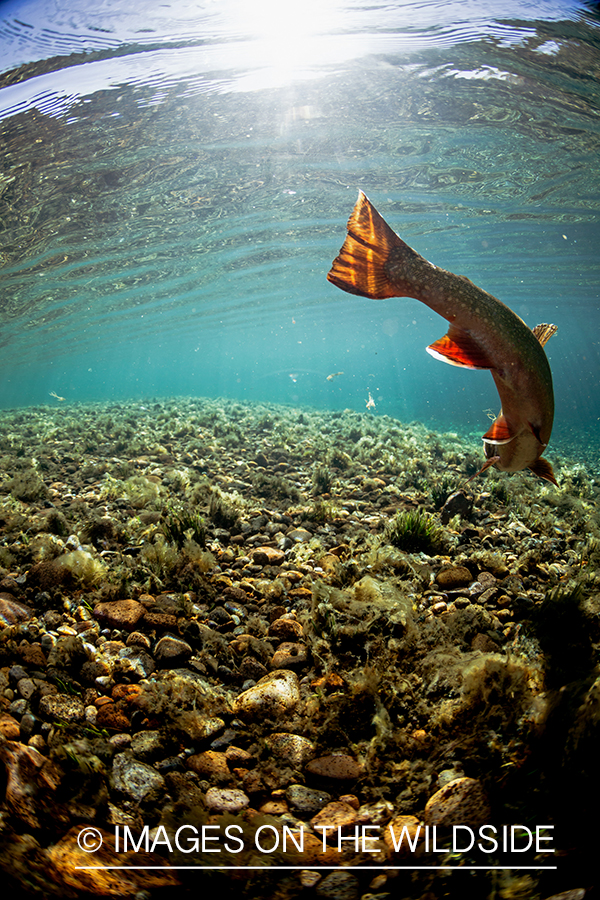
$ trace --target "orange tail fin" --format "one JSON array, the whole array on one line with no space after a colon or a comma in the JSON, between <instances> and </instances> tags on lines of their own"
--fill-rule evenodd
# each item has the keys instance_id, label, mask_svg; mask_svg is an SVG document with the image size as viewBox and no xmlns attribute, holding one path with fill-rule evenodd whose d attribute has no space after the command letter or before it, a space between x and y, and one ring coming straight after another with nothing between
<instances>
[{"instance_id":1,"label":"orange tail fin","mask_svg":"<svg viewBox=\"0 0 600 900\"><path fill-rule=\"evenodd\" d=\"M386 265L393 249L401 247L403 251L410 250L392 230L372 205L364 193L360 191L359 196L347 225L347 237L327 276L328 280L338 287L350 293L375 299L379 299L402 295L397 286L392 283L387 272Z\"/></svg>"}]
</instances>

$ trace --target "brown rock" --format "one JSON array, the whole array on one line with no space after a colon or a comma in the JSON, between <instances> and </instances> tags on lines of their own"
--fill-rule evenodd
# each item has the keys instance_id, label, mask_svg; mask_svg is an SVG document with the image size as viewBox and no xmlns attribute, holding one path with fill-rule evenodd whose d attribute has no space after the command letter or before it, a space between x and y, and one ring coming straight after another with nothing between
<instances>
[{"instance_id":1,"label":"brown rock","mask_svg":"<svg viewBox=\"0 0 600 900\"><path fill-rule=\"evenodd\" d=\"M273 547L264 546L255 549L252 553L252 558L254 563L261 566L272 565L277 566L282 564L285 559L285 555L283 551Z\"/></svg>"},{"instance_id":2,"label":"brown rock","mask_svg":"<svg viewBox=\"0 0 600 900\"><path fill-rule=\"evenodd\" d=\"M310 820L311 827L320 834L322 834L321 829L326 829L327 839L337 842L337 828L343 833L347 833L351 827L356 823L357 815L355 808L340 800L329 803Z\"/></svg>"},{"instance_id":3,"label":"brown rock","mask_svg":"<svg viewBox=\"0 0 600 900\"><path fill-rule=\"evenodd\" d=\"M0 716L0 732L8 741L18 741L20 734L20 727L19 722L7 713L2 713Z\"/></svg>"},{"instance_id":4,"label":"brown rock","mask_svg":"<svg viewBox=\"0 0 600 900\"><path fill-rule=\"evenodd\" d=\"M27 640L22 640L18 647L18 652L23 664L29 667L39 669L45 669L47 664L47 660L40 643L36 642L30 644Z\"/></svg>"},{"instance_id":5,"label":"brown rock","mask_svg":"<svg viewBox=\"0 0 600 900\"><path fill-rule=\"evenodd\" d=\"M98 710L96 718L96 725L98 728L105 729L112 732L119 733L127 732L130 726L129 719L124 711L113 703L109 703L101 706Z\"/></svg>"},{"instance_id":6,"label":"brown rock","mask_svg":"<svg viewBox=\"0 0 600 900\"><path fill-rule=\"evenodd\" d=\"M226 754L218 751L206 751L201 753L192 755L188 759L186 764L188 768L195 772L203 778L218 784L225 784L231 782L231 775L227 760Z\"/></svg>"},{"instance_id":7,"label":"brown rock","mask_svg":"<svg viewBox=\"0 0 600 900\"><path fill-rule=\"evenodd\" d=\"M144 627L160 630L172 630L177 628L177 617L169 613L151 611L147 610L144 617Z\"/></svg>"},{"instance_id":8,"label":"brown rock","mask_svg":"<svg viewBox=\"0 0 600 900\"><path fill-rule=\"evenodd\" d=\"M303 667L307 662L307 649L305 645L300 643L295 643L285 642L280 645L270 661L271 667L275 669L295 669Z\"/></svg>"},{"instance_id":9,"label":"brown rock","mask_svg":"<svg viewBox=\"0 0 600 900\"><path fill-rule=\"evenodd\" d=\"M439 571L436 577L436 581L439 586L446 589L451 590L466 586L474 580L469 570L464 566L450 566Z\"/></svg>"},{"instance_id":10,"label":"brown rock","mask_svg":"<svg viewBox=\"0 0 600 900\"><path fill-rule=\"evenodd\" d=\"M84 892L86 896L119 897L132 897L137 894L153 893L155 889L179 885L177 875L163 868L169 864L162 856L138 850L114 854L114 834L97 828L92 829L83 825L76 825L57 843L50 846L46 852L49 865L49 877L53 883L64 886L66 897ZM91 865L91 859L95 868L89 869L83 868ZM99 846L96 851L94 841ZM81 850L79 844L87 848ZM160 865L161 871L155 870ZM129 866L137 868L120 868Z\"/></svg>"},{"instance_id":11,"label":"brown rock","mask_svg":"<svg viewBox=\"0 0 600 900\"><path fill-rule=\"evenodd\" d=\"M284 642L296 642L303 634L303 629L301 624L294 619L282 618L278 618L269 626L268 637Z\"/></svg>"},{"instance_id":12,"label":"brown rock","mask_svg":"<svg viewBox=\"0 0 600 900\"><path fill-rule=\"evenodd\" d=\"M297 587L289 590L288 596L290 599L295 601L300 600L307 600L312 598L312 590L308 588L302 587Z\"/></svg>"},{"instance_id":13,"label":"brown rock","mask_svg":"<svg viewBox=\"0 0 600 900\"><path fill-rule=\"evenodd\" d=\"M60 773L53 763L35 749L18 742L7 741L0 744L0 760L6 768L6 785L4 802L11 813L29 826L35 828L40 827L40 817L47 814L50 808L56 825L65 817L56 803L56 791L60 783Z\"/></svg>"},{"instance_id":14,"label":"brown rock","mask_svg":"<svg viewBox=\"0 0 600 900\"><path fill-rule=\"evenodd\" d=\"M143 688L138 685L132 684L117 684L112 688L111 696L114 702L122 701L126 704L132 704L139 696L143 694Z\"/></svg>"},{"instance_id":15,"label":"brown rock","mask_svg":"<svg viewBox=\"0 0 600 900\"><path fill-rule=\"evenodd\" d=\"M424 819L426 825L438 825L444 827L462 824L472 826L478 826L487 822L490 815L490 808L487 796L479 780L467 777L460 777L449 782L434 794L428 801L425 808Z\"/></svg>"},{"instance_id":16,"label":"brown rock","mask_svg":"<svg viewBox=\"0 0 600 900\"><path fill-rule=\"evenodd\" d=\"M133 631L144 615L146 610L143 605L136 601L131 599L124 600L104 602L97 605L94 609L93 615L102 624L111 628L122 629Z\"/></svg>"},{"instance_id":17,"label":"brown rock","mask_svg":"<svg viewBox=\"0 0 600 900\"><path fill-rule=\"evenodd\" d=\"M323 778L342 781L349 780L356 780L362 773L362 768L358 762L348 755L341 753L335 753L329 755L317 758L309 762L306 766L306 771L313 775Z\"/></svg>"},{"instance_id":18,"label":"brown rock","mask_svg":"<svg viewBox=\"0 0 600 900\"><path fill-rule=\"evenodd\" d=\"M15 625L20 623L26 621L33 616L33 611L26 605L15 600L11 594L3 592L0 595L0 624L9 625Z\"/></svg>"}]
</instances>

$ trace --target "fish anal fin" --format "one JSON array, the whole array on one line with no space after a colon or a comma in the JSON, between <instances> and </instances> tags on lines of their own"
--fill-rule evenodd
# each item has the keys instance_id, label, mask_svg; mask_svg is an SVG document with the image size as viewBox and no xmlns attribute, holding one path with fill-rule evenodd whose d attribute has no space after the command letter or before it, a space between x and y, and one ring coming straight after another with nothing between
<instances>
[{"instance_id":1,"label":"fish anal fin","mask_svg":"<svg viewBox=\"0 0 600 900\"><path fill-rule=\"evenodd\" d=\"M557 332L558 328L556 325L544 323L536 325L532 330L533 334L538 340L541 346L544 347L548 340Z\"/></svg>"},{"instance_id":2,"label":"fish anal fin","mask_svg":"<svg viewBox=\"0 0 600 900\"><path fill-rule=\"evenodd\" d=\"M539 457L529 468L535 475L552 483L556 486L558 486L551 464L545 458Z\"/></svg>"},{"instance_id":3,"label":"fish anal fin","mask_svg":"<svg viewBox=\"0 0 600 900\"><path fill-rule=\"evenodd\" d=\"M427 351L436 358L453 365L473 369L489 369L493 366L485 350L474 339L469 333L451 323L449 330L444 336L427 347Z\"/></svg>"},{"instance_id":4,"label":"fish anal fin","mask_svg":"<svg viewBox=\"0 0 600 900\"><path fill-rule=\"evenodd\" d=\"M394 286L390 280L386 270L386 265L393 249L406 246L387 224L361 190L359 196L348 222L346 239L327 276L328 280L338 287L350 293L375 299L381 299L399 295L398 285Z\"/></svg>"},{"instance_id":5,"label":"fish anal fin","mask_svg":"<svg viewBox=\"0 0 600 900\"><path fill-rule=\"evenodd\" d=\"M487 432L483 436L483 441L492 444L504 444L510 442L516 435L511 432L507 421L504 415L500 415L493 423Z\"/></svg>"}]
</instances>

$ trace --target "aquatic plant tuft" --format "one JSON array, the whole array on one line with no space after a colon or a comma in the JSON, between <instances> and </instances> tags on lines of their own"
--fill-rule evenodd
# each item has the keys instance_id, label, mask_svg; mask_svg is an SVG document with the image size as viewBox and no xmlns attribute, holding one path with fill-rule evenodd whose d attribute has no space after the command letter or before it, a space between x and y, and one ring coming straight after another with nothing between
<instances>
[{"instance_id":1,"label":"aquatic plant tuft","mask_svg":"<svg viewBox=\"0 0 600 900\"><path fill-rule=\"evenodd\" d=\"M183 509L176 511L170 508L162 526L163 531L168 542L175 545L180 551L188 540L192 540L201 547L205 549L206 539L206 530L203 521L199 515L193 513L188 509Z\"/></svg>"},{"instance_id":2,"label":"aquatic plant tuft","mask_svg":"<svg viewBox=\"0 0 600 900\"><path fill-rule=\"evenodd\" d=\"M435 552L440 547L443 537L443 531L436 523L432 516L421 510L400 511L387 523L384 533L385 540L397 548L409 552L423 552L428 553Z\"/></svg>"}]
</instances>

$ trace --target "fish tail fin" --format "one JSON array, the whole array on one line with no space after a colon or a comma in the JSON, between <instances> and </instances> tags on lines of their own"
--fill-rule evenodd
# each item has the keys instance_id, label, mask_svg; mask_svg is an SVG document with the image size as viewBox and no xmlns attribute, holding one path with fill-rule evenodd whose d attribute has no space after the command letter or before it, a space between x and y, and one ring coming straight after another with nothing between
<instances>
[{"instance_id":1,"label":"fish tail fin","mask_svg":"<svg viewBox=\"0 0 600 900\"><path fill-rule=\"evenodd\" d=\"M400 295L398 283L392 284L387 271L387 264L392 251L418 255L398 237L372 205L364 193L360 190L358 199L348 222L346 239L327 276L329 281L346 292L375 299L380 299Z\"/></svg>"}]
</instances>

